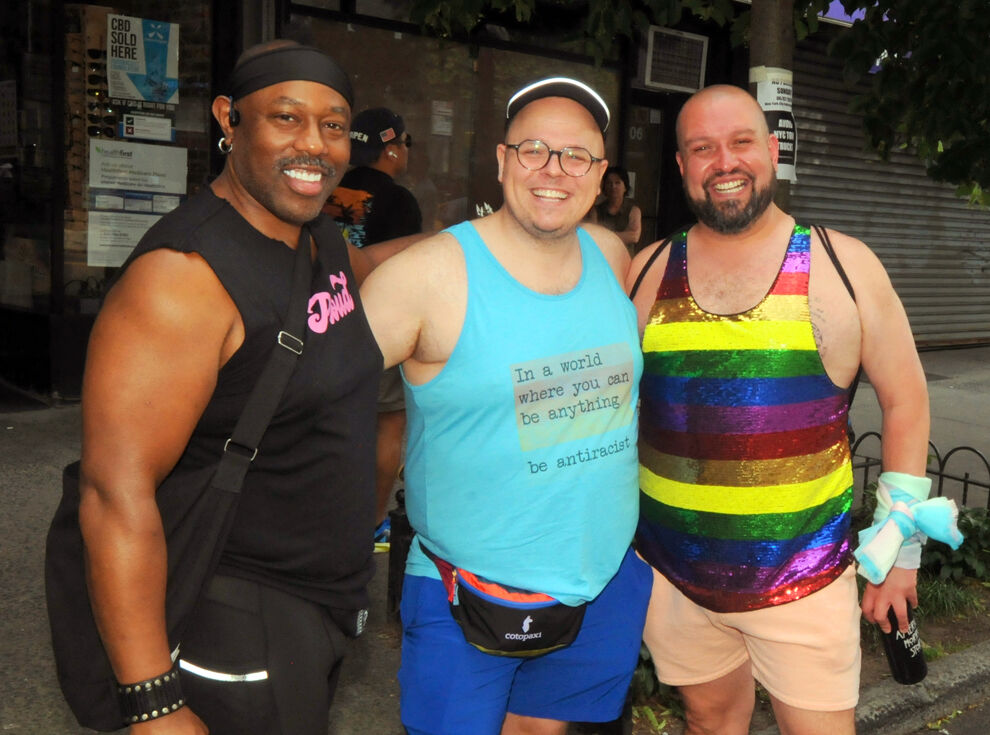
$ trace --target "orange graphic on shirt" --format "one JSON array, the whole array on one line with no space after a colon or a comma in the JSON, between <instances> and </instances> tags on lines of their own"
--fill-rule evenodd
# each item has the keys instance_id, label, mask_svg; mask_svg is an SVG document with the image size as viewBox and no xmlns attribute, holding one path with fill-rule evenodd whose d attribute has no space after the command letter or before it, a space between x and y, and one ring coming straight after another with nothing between
<instances>
[{"instance_id":1,"label":"orange graphic on shirt","mask_svg":"<svg viewBox=\"0 0 990 735\"><path fill-rule=\"evenodd\" d=\"M324 208L324 212L338 221L357 225L364 222L370 210L370 203L373 197L368 191L356 190L343 187L339 187L333 191Z\"/></svg>"}]
</instances>

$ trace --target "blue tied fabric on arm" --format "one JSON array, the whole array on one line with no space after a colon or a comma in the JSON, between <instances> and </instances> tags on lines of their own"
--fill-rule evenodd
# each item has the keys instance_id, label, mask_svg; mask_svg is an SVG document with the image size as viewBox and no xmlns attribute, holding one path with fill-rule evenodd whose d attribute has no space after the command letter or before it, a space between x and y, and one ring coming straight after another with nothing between
<instances>
[{"instance_id":1,"label":"blue tied fabric on arm","mask_svg":"<svg viewBox=\"0 0 990 735\"><path fill-rule=\"evenodd\" d=\"M916 570L920 566L921 546L930 537L947 544L953 549L958 549L964 539L957 527L958 510L954 501L943 497L926 499L931 485L930 478L920 478L900 473L885 472L880 477L877 493L877 508L872 525L859 533L859 548L853 553L859 565L858 572L875 585L882 583L893 566Z\"/></svg>"}]
</instances>

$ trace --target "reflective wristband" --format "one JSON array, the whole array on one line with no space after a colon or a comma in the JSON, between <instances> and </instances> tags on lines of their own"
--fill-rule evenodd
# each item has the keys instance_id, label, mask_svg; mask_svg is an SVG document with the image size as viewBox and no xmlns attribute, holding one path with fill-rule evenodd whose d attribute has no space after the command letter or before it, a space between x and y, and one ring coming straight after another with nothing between
<instances>
[{"instance_id":1,"label":"reflective wristband","mask_svg":"<svg viewBox=\"0 0 990 735\"><path fill-rule=\"evenodd\" d=\"M169 671L141 682L130 684L117 684L118 699L123 717L123 724L128 726L160 718L172 713L183 707L185 703L180 680L177 662Z\"/></svg>"}]
</instances>

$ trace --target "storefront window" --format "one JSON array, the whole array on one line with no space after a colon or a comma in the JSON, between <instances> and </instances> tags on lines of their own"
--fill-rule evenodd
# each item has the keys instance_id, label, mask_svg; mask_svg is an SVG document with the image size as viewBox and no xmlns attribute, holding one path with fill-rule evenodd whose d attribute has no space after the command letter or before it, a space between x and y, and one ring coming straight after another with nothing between
<instances>
[{"instance_id":1,"label":"storefront window","mask_svg":"<svg viewBox=\"0 0 990 735\"><path fill-rule=\"evenodd\" d=\"M208 0L122 0L111 6L30 0L0 4L0 22L5 30L0 45L0 314L3 324L0 352L0 379L37 393L70 399L78 397L87 336L113 273L150 225L209 180L212 5Z\"/></svg>"},{"instance_id":2,"label":"storefront window","mask_svg":"<svg viewBox=\"0 0 990 735\"><path fill-rule=\"evenodd\" d=\"M0 229L0 307L19 312L34 312L47 310L51 287L50 268L50 234L52 211L52 173L56 162L50 121L52 117L51 59L53 41L45 10L49 3L5 3L0 15L4 31L0 46Z\"/></svg>"},{"instance_id":3,"label":"storefront window","mask_svg":"<svg viewBox=\"0 0 990 735\"><path fill-rule=\"evenodd\" d=\"M210 12L208 3L187 1L168 4L135 0L110 7L90 5L68 6L66 21L66 199L64 209L64 311L95 314L110 277L150 226L206 182L209 172Z\"/></svg>"},{"instance_id":4,"label":"storefront window","mask_svg":"<svg viewBox=\"0 0 990 735\"><path fill-rule=\"evenodd\" d=\"M547 56L475 46L474 54L468 45L419 35L338 22L296 13L292 18L289 35L317 46L332 55L351 75L356 93L356 111L386 105L402 116L415 141L404 183L415 195L423 212L425 228L438 229L478 215L487 205L496 210L502 203L494 149L504 136L505 104L512 93L526 82L558 74L578 77L598 90L615 111L618 107L620 76L613 70ZM607 138L607 156L614 157L616 150L615 134Z\"/></svg>"}]
</instances>

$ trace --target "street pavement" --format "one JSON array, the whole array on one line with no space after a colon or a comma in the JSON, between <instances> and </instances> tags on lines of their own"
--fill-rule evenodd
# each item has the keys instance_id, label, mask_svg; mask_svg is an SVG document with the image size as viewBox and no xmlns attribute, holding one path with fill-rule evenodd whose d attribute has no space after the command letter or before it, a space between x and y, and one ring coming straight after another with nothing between
<instances>
[{"instance_id":1,"label":"street pavement","mask_svg":"<svg viewBox=\"0 0 990 735\"><path fill-rule=\"evenodd\" d=\"M44 597L43 568L45 535L61 493L61 467L80 456L80 412L78 406L0 413L0 494L6 511L0 514L0 579L4 588L0 600L0 733L14 735L80 735L94 732L78 726L61 697L55 676ZM328 725L328 735L400 735L403 731L399 721L397 671L399 659L399 638L397 626L386 618L388 554L376 554L377 572L371 584L372 605L366 632L354 642L341 675L341 683Z\"/></svg>"},{"instance_id":2,"label":"street pavement","mask_svg":"<svg viewBox=\"0 0 990 735\"><path fill-rule=\"evenodd\" d=\"M964 709L959 709L948 713L924 727L911 731L910 735L986 735L990 730L990 702L984 702L976 706L971 705Z\"/></svg>"},{"instance_id":3,"label":"street pavement","mask_svg":"<svg viewBox=\"0 0 990 735\"><path fill-rule=\"evenodd\" d=\"M79 406L15 410L0 403L0 493L6 511L0 515L0 575L5 593L0 597L0 733L16 735L74 735L92 732L76 726L58 691L51 656L42 577L45 533L60 494L61 468L79 455ZM868 735L911 735L928 731L924 725L959 712L963 713L939 725L950 735L990 734L990 713L984 703L990 700L990 630L987 642L932 662L927 680L910 688L887 681L864 692L858 712L859 732ZM399 660L399 639L395 623L386 618L388 554L376 555L378 570L371 589L373 604L366 633L352 644L328 725L328 735L400 735L396 673ZM990 457L990 347L922 353L932 404L932 440L942 455L955 446L969 445ZM881 430L873 387L864 382L852 410L852 421L857 433ZM990 480L980 462L972 463L973 478L986 483ZM972 492L969 504L987 505L986 492ZM771 735L775 728L758 735Z\"/></svg>"}]
</instances>

